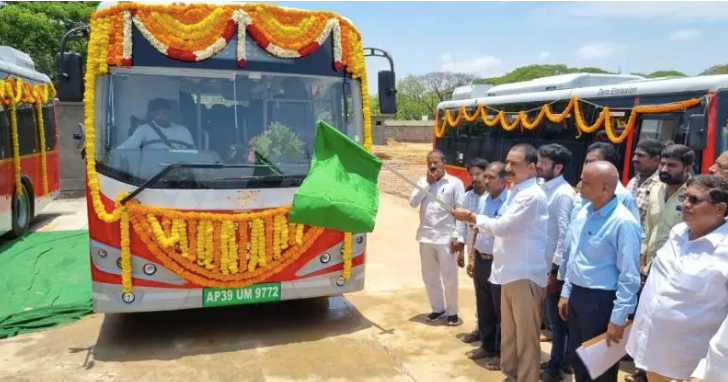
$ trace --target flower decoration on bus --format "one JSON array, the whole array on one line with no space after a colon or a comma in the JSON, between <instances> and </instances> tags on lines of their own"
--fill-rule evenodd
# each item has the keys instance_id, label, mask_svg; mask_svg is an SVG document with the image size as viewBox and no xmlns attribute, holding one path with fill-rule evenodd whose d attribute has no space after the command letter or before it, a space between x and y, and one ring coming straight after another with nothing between
<instances>
[{"instance_id":1,"label":"flower decoration on bus","mask_svg":"<svg viewBox=\"0 0 728 382\"><path fill-rule=\"evenodd\" d=\"M245 41L248 36L268 53L278 58L297 59L312 54L332 36L334 57L333 67L337 70L345 69L355 79L360 79L364 125L364 148L372 150L371 121L366 69L361 35L351 22L331 12L297 10L262 4L219 5L199 4L171 4L147 5L131 2L122 2L112 7L96 12L91 20L91 38L88 45L84 95L86 138L86 168L90 202L97 217L105 223L119 223L120 234L122 291L127 294L133 289L132 232L163 265L190 283L205 287L241 287L267 280L301 257L324 232L324 228L299 225L288 222L288 207L274 208L251 213L230 213L186 212L143 205L133 201L121 204L127 194L119 194L114 203L103 197L96 168L95 93L97 77L109 73L109 66L133 66L133 27L157 50L170 58L193 62L207 59L226 48L230 41L237 35L237 62L243 68L246 63ZM352 260L351 232L342 234L342 275L346 280L351 276Z\"/></svg>"},{"instance_id":2,"label":"flower decoration on bus","mask_svg":"<svg viewBox=\"0 0 728 382\"><path fill-rule=\"evenodd\" d=\"M19 195L23 193L23 189L21 179L22 174L19 141L18 125L17 120L17 105L22 103L33 105L36 115L35 119L36 123L37 133L40 140L42 181L42 185L43 195L47 195L49 191L48 185L46 136L44 118L42 109L44 105L54 98L56 94L56 90L52 84L39 84L33 85L29 83L24 83L22 79L10 76L4 79L0 79L0 105L9 109L12 151L13 155L15 184L16 188L15 192Z\"/></svg>"},{"instance_id":3,"label":"flower decoration on bus","mask_svg":"<svg viewBox=\"0 0 728 382\"><path fill-rule=\"evenodd\" d=\"M573 113L578 135L585 133L591 133L603 126L609 140L616 144L622 143L635 128L637 117L641 114L657 114L685 110L701 103L701 98L692 98L678 102L658 105L642 105L633 107L627 123L621 133L617 133L612 118L610 107L591 104L600 109L599 115L591 125L587 124L587 119L581 108L583 101L576 97L572 97L562 112L557 114L552 110L551 103L543 105L540 109L526 111L510 112L499 111L491 118L488 112L493 109L485 105L479 105L471 114L464 105L458 109L456 118L451 110L446 110L441 118L439 110L435 120L434 131L437 138L444 137L448 128L456 127L464 121L473 123L479 119L488 127L501 126L504 130L509 131L516 129L519 125L528 130L533 130L542 123L545 118L554 123L561 123ZM528 113L538 111L538 115L533 120L529 120Z\"/></svg>"}]
</instances>

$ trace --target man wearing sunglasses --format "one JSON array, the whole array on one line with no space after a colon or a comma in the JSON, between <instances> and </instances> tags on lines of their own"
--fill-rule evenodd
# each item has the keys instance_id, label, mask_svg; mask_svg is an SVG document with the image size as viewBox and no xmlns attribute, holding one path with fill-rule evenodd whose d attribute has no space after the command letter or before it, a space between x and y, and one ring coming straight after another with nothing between
<instances>
[{"instance_id":1,"label":"man wearing sunglasses","mask_svg":"<svg viewBox=\"0 0 728 382\"><path fill-rule=\"evenodd\" d=\"M699 366L708 353L710 341L728 315L728 225L725 220L728 215L728 181L714 175L700 175L688 180L685 198L682 204L683 222L671 229L667 242L658 249L643 291L627 346L628 353L633 357L636 367L647 371L649 382L666 382L688 380L693 375L701 376Z\"/></svg>"}]
</instances>

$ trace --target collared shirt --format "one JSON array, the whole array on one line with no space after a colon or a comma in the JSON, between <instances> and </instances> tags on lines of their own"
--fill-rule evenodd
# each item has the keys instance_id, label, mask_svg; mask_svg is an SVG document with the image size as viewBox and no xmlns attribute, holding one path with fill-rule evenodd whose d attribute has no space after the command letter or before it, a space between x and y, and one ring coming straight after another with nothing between
<instances>
[{"instance_id":1,"label":"collared shirt","mask_svg":"<svg viewBox=\"0 0 728 382\"><path fill-rule=\"evenodd\" d=\"M691 377L699 379L704 382L723 382L728 381L728 317L726 317L718 331L709 342L709 346L707 356L701 360Z\"/></svg>"},{"instance_id":2,"label":"collared shirt","mask_svg":"<svg viewBox=\"0 0 728 382\"><path fill-rule=\"evenodd\" d=\"M164 143L161 138L149 124L138 126L134 133L125 141L116 148L119 149L136 149L145 148L170 149L170 146ZM171 144L176 149L190 148L181 143L185 143L193 147L194 142L189 130L184 126L171 122L169 127L161 127L152 121L152 122Z\"/></svg>"},{"instance_id":3,"label":"collared shirt","mask_svg":"<svg viewBox=\"0 0 728 382\"><path fill-rule=\"evenodd\" d=\"M658 250L666 242L673 227L682 222L682 203L685 198L685 193L688 186L684 184L665 201L666 186L663 182L654 185L650 192L648 203L648 214L644 225L646 230L641 252L646 258L646 263L648 267Z\"/></svg>"},{"instance_id":4,"label":"collared shirt","mask_svg":"<svg viewBox=\"0 0 728 382\"><path fill-rule=\"evenodd\" d=\"M546 196L543 190L537 183L536 178L532 178L512 186L510 194L501 211L501 216L494 218L478 215L477 222L479 232L495 236L493 252L494 257L490 279L492 283L501 285L520 280L530 280L542 287L546 286L548 268L544 254L548 227L548 216Z\"/></svg>"},{"instance_id":5,"label":"collared shirt","mask_svg":"<svg viewBox=\"0 0 728 382\"><path fill-rule=\"evenodd\" d=\"M420 206L420 224L416 234L416 240L423 243L440 244L448 244L455 240L462 241L457 231L454 217L438 203L419 189L415 187L410 197L409 202L412 207ZM464 198L464 186L461 180L447 173L443 178L431 185L427 183L426 177L422 177L418 182L419 186L436 196L442 201L453 208L462 207Z\"/></svg>"},{"instance_id":6,"label":"collared shirt","mask_svg":"<svg viewBox=\"0 0 728 382\"><path fill-rule=\"evenodd\" d=\"M610 321L619 325L624 325L629 314L633 313L636 303L636 295L640 287L639 252L642 230L636 218L615 197L596 212L590 203L578 212L570 230L571 247L562 297L569 298L573 284L584 288L616 291L616 297Z\"/></svg>"},{"instance_id":7,"label":"collared shirt","mask_svg":"<svg viewBox=\"0 0 728 382\"><path fill-rule=\"evenodd\" d=\"M573 201L576 193L562 175L546 182L542 186L547 198L547 204L549 219L545 252L546 259L549 266L552 264L561 265L562 261L565 244L565 236L570 221L570 217L573 206Z\"/></svg>"},{"instance_id":8,"label":"collared shirt","mask_svg":"<svg viewBox=\"0 0 728 382\"><path fill-rule=\"evenodd\" d=\"M477 214L485 203L487 192L481 194L477 194L474 188L464 194L463 208ZM458 238L464 240L469 254L469 249L472 244L474 230L470 228L468 223L458 221L456 224L458 231Z\"/></svg>"},{"instance_id":9,"label":"collared shirt","mask_svg":"<svg viewBox=\"0 0 728 382\"><path fill-rule=\"evenodd\" d=\"M709 342L728 315L728 222L708 234L691 242L689 238L689 229L685 223L681 223L673 228L665 245L659 249L641 296L639 305L627 346L627 350L634 359L637 367L677 380L687 380L709 349Z\"/></svg>"},{"instance_id":10,"label":"collared shirt","mask_svg":"<svg viewBox=\"0 0 728 382\"><path fill-rule=\"evenodd\" d=\"M634 196L618 183L615 193L617 200L629 210L637 220L639 217L639 213L635 201ZM567 233L566 238L562 261L559 270L557 278L562 281L565 280L568 258L571 250L570 233ZM572 208L570 222L574 222L576 216L585 206L590 205L590 202L583 199L580 193L575 195ZM572 224L570 223L569 228L570 230Z\"/></svg>"},{"instance_id":11,"label":"collared shirt","mask_svg":"<svg viewBox=\"0 0 728 382\"><path fill-rule=\"evenodd\" d=\"M642 179L642 173L638 174L630 180L626 188L635 197L637 206L638 206L640 218L640 223L646 232L645 220L647 215L647 207L651 188L655 185L661 183L659 179L659 172L655 171L652 175L643 180Z\"/></svg>"},{"instance_id":12,"label":"collared shirt","mask_svg":"<svg viewBox=\"0 0 728 382\"><path fill-rule=\"evenodd\" d=\"M510 190L504 188L499 195L495 199L490 193L486 196L484 205L482 207L478 212L478 214L494 218L498 217L502 208L509 196ZM479 233L476 238L475 248L478 252L492 255L494 247L494 236L483 233Z\"/></svg>"}]
</instances>

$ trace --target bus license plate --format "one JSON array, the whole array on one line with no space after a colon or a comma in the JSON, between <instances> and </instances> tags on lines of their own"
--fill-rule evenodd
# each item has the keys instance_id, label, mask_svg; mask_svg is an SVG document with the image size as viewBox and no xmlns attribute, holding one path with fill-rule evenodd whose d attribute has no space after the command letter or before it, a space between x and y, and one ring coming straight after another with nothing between
<instances>
[{"instance_id":1,"label":"bus license plate","mask_svg":"<svg viewBox=\"0 0 728 382\"><path fill-rule=\"evenodd\" d=\"M249 304L280 301L281 291L281 287L280 283L267 283L265 284L257 284L239 288L203 288L203 307L213 307Z\"/></svg>"}]
</instances>

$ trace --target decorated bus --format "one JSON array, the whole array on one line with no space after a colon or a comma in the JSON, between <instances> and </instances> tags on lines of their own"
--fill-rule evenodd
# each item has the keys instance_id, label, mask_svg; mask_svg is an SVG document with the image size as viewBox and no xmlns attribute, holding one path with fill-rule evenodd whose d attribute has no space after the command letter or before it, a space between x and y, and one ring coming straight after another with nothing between
<instances>
[{"instance_id":1,"label":"decorated bus","mask_svg":"<svg viewBox=\"0 0 728 382\"><path fill-rule=\"evenodd\" d=\"M592 142L603 141L615 144L623 159L620 170L622 180L625 185L634 174L632 156L637 144L642 139L649 138L689 145L696 153L695 173L705 173L721 152L728 150L727 116L728 112L728 75L648 79L639 76L577 73L553 76L535 80L478 89L481 95L472 97L458 93L458 98L440 103L434 128L434 146L444 152L449 163L448 171L469 183L465 167L471 158L482 157L491 161L504 159L509 149L518 143L529 143L535 146L551 143L560 143L572 152L574 159L563 174L573 186L578 182L587 148Z\"/></svg>"},{"instance_id":2,"label":"decorated bus","mask_svg":"<svg viewBox=\"0 0 728 382\"><path fill-rule=\"evenodd\" d=\"M43 210L58 195L60 186L59 176L58 139L54 104L55 90L48 76L36 71L34 62L28 54L8 46L0 46L0 234L14 239L26 233L35 215Z\"/></svg>"},{"instance_id":3,"label":"decorated bus","mask_svg":"<svg viewBox=\"0 0 728 382\"><path fill-rule=\"evenodd\" d=\"M349 20L331 12L298 10L263 4L150 4L122 2L101 4L87 27L68 31L59 51L59 99L85 102L85 121L81 138L85 145L91 268L95 311L102 312L157 311L256 303L329 296L361 290L365 284L366 234L290 223L287 216L294 196L311 167L317 120L334 126L366 149L372 149L371 115L365 56L385 57L393 68L391 57L383 50L363 47L361 34ZM396 112L393 69L379 72L379 99L382 113ZM64 51L68 39L88 37L88 52L84 69L80 55Z\"/></svg>"}]
</instances>

